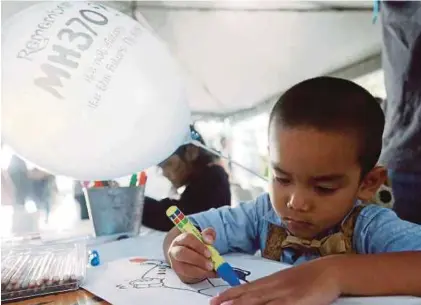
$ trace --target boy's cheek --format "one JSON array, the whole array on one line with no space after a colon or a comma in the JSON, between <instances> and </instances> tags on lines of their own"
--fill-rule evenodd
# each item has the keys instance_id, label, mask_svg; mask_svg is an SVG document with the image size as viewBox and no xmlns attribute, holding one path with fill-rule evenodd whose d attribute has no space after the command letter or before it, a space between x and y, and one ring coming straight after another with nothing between
<instances>
[{"instance_id":1,"label":"boy's cheek","mask_svg":"<svg viewBox=\"0 0 421 305\"><path fill-rule=\"evenodd\" d=\"M269 183L269 195L272 206L275 211L279 216L283 213L280 213L285 200L283 192L280 191L282 190L277 189L276 181L272 181L274 180L272 178Z\"/></svg>"},{"instance_id":2,"label":"boy's cheek","mask_svg":"<svg viewBox=\"0 0 421 305\"><path fill-rule=\"evenodd\" d=\"M274 183L273 178L270 174L269 179L269 183L268 187L270 200L273 206L275 204L275 200L274 187Z\"/></svg>"}]
</instances>

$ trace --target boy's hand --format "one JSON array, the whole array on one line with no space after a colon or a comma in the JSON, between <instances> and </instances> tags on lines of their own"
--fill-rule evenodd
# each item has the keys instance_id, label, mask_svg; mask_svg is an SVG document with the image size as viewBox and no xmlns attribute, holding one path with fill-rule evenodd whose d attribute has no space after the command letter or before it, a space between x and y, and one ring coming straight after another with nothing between
<instances>
[{"instance_id":1,"label":"boy's hand","mask_svg":"<svg viewBox=\"0 0 421 305\"><path fill-rule=\"evenodd\" d=\"M340 296L340 288L337 282L337 271L332 268L326 260L320 259L281 271L248 284L243 285L227 290L211 300L211 305L264 305L326 305L330 304Z\"/></svg>"},{"instance_id":2,"label":"boy's hand","mask_svg":"<svg viewBox=\"0 0 421 305\"><path fill-rule=\"evenodd\" d=\"M216 277L216 274L213 270L213 265L211 259L210 261L211 254L206 245L197 239L194 235L187 233L183 233L174 238L168 250L168 258L172 268L183 282L188 283L193 283L198 282L206 278ZM215 231L212 229L205 229L202 233L203 238L206 243L210 245L214 242L216 235Z\"/></svg>"}]
</instances>

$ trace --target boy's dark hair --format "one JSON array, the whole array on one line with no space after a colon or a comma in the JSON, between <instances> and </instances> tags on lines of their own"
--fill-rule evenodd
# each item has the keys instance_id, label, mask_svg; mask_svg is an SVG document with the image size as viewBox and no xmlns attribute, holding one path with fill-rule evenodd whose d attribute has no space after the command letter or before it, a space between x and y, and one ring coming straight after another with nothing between
<instances>
[{"instance_id":1,"label":"boy's dark hair","mask_svg":"<svg viewBox=\"0 0 421 305\"><path fill-rule=\"evenodd\" d=\"M360 145L358 159L362 169L361 177L365 176L376 164L380 156L382 145L382 137L385 121L384 115L378 102L369 92L360 86L348 80L331 77L316 77L297 84L285 92L276 103L271 111L269 125L274 120L280 125L288 128L302 126L307 126L322 131L344 131L355 132Z\"/></svg>"}]
</instances>

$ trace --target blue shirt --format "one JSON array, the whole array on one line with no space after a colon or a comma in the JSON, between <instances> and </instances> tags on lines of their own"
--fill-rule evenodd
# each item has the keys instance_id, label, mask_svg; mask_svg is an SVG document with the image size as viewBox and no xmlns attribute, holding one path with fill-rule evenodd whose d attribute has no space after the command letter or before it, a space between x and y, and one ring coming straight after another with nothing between
<instances>
[{"instance_id":1,"label":"blue shirt","mask_svg":"<svg viewBox=\"0 0 421 305\"><path fill-rule=\"evenodd\" d=\"M209 227L215 229L217 237L214 246L222 254L233 252L239 252L253 254L265 248L268 231L269 223L282 226L282 222L272 207L268 194L263 194L253 201L242 203L235 208L224 207L189 216L194 225L199 226L202 230ZM375 205L369 205L360 212L355 224L353 240L353 248L357 253L364 254L421 250L421 225L414 224L400 219L392 210ZM282 262L296 265L309 260L319 257L313 254L304 254L297 259L293 259L293 249L287 249L282 252Z\"/></svg>"}]
</instances>

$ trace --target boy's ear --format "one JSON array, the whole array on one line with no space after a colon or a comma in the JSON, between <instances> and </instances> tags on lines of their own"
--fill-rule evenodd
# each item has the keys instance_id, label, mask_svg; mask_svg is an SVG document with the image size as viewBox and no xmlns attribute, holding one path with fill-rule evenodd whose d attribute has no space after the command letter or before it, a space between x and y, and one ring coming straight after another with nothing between
<instances>
[{"instance_id":1,"label":"boy's ear","mask_svg":"<svg viewBox=\"0 0 421 305\"><path fill-rule=\"evenodd\" d=\"M357 196L359 200L366 201L371 201L375 195L379 187L384 184L387 179L387 170L382 166L376 166L368 173L366 175L363 179L360 185Z\"/></svg>"}]
</instances>

